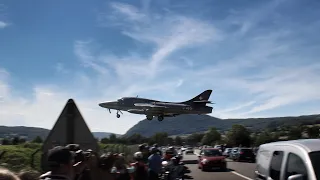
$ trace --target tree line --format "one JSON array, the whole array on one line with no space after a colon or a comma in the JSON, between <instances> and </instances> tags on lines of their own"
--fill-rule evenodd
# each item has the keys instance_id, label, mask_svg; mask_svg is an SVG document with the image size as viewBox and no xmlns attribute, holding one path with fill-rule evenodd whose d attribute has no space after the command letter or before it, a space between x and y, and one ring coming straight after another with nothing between
<instances>
[{"instance_id":1,"label":"tree line","mask_svg":"<svg viewBox=\"0 0 320 180\"><path fill-rule=\"evenodd\" d=\"M242 125L235 124L229 131L225 132L219 132L219 130L213 127L209 128L207 132L203 133L194 133L190 135L186 136L180 136L170 137L167 133L163 132L156 133L150 137L145 137L140 134L136 133L130 136L124 136L118 137L114 134L112 134L108 137L97 139L100 143L107 144L121 144L130 145L146 143L151 144L157 143L159 145L179 145L177 146L186 145L209 145L224 144L228 146L244 146L248 147L253 146L258 146L262 144L282 140L291 140L303 138L319 138L319 126L308 126L304 125L290 126L283 126L275 128L273 127L268 129L264 131L255 132L251 132L249 128L247 128ZM27 140L16 137L10 139L3 139L2 142L3 145L8 145L10 144L15 145L20 144L25 142ZM43 141L41 137L37 136L32 142L37 143L42 143Z\"/></svg>"},{"instance_id":2,"label":"tree line","mask_svg":"<svg viewBox=\"0 0 320 180\"><path fill-rule=\"evenodd\" d=\"M113 133L109 138L103 138L99 141L102 143L109 144L109 143L134 144L148 143L149 145L156 143L160 145L202 145L208 145L225 144L228 146L244 146L248 147L253 146L258 146L262 144L276 141L285 140L291 140L303 138L319 138L319 126L307 126L303 125L291 126L283 126L275 128L266 129L265 131L252 132L249 128L247 128L242 125L235 124L229 131L225 132L219 132L219 130L213 127L209 128L208 132L202 133L194 133L185 137L186 136L179 136L171 137L166 133L162 132L156 133L150 137L144 137L137 133L127 137L121 137L117 138Z\"/></svg>"}]
</instances>

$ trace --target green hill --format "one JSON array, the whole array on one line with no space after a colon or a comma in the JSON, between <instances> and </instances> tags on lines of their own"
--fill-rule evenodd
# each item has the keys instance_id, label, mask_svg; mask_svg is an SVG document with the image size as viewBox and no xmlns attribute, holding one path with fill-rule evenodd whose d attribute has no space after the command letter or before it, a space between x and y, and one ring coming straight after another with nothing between
<instances>
[{"instance_id":1,"label":"green hill","mask_svg":"<svg viewBox=\"0 0 320 180\"><path fill-rule=\"evenodd\" d=\"M46 137L48 134L50 130L48 129L41 128L35 127L15 126L0 126L0 140L1 138L10 137L8 138L17 136L25 138L28 140L31 140L38 136L42 137ZM93 133L95 137L100 139L105 137L109 137L110 133L111 134L113 133L105 132L93 132ZM117 136L121 136L122 135L116 134Z\"/></svg>"},{"instance_id":2,"label":"green hill","mask_svg":"<svg viewBox=\"0 0 320 180\"><path fill-rule=\"evenodd\" d=\"M253 130L253 131L257 131L268 128L274 128L285 125L287 126L301 124L320 124L320 115L310 115L294 117L284 117L262 118L238 119L221 119L217 118L207 115L180 115L180 116L169 118L165 118L164 121L160 122L155 119L151 121L146 120L142 120L127 131L125 135L131 135L135 133L139 133L144 136L150 136L157 132L166 132L170 135L191 134L197 132L203 132L207 131L209 127L215 127L219 130L224 131L230 129L233 124L240 124L245 126ZM12 127L4 126L0 126L0 138L19 136L25 137L28 140L33 140L36 136L45 137L48 135L49 131L48 129L34 127L16 126ZM111 133L105 132L93 132L94 136L100 139L104 137L108 137ZM118 136L122 135L116 134Z\"/></svg>"},{"instance_id":3,"label":"green hill","mask_svg":"<svg viewBox=\"0 0 320 180\"><path fill-rule=\"evenodd\" d=\"M224 131L230 129L233 124L241 124L254 131L257 131L268 128L274 128L286 125L286 126L302 124L320 124L320 115L310 115L294 117L283 117L261 118L237 119L221 119L217 118L207 115L181 115L176 117L166 118L161 122L160 122L155 119L151 121L145 119L141 121L128 130L125 135L127 136L131 135L135 133L139 133L145 136L150 136L157 132L166 132L170 135L188 134L207 131L208 127L215 127L219 130Z\"/></svg>"}]
</instances>

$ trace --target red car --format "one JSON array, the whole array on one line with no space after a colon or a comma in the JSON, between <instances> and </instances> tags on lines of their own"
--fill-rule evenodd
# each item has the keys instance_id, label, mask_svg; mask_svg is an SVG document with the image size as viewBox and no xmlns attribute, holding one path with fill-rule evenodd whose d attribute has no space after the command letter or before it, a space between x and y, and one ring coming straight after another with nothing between
<instances>
[{"instance_id":1,"label":"red car","mask_svg":"<svg viewBox=\"0 0 320 180\"><path fill-rule=\"evenodd\" d=\"M198 166L199 169L202 169L202 171L210 170L214 168L219 168L224 171L228 170L227 169L227 164L225 158L222 154L219 149L211 148L205 148L201 150L199 155Z\"/></svg>"}]
</instances>

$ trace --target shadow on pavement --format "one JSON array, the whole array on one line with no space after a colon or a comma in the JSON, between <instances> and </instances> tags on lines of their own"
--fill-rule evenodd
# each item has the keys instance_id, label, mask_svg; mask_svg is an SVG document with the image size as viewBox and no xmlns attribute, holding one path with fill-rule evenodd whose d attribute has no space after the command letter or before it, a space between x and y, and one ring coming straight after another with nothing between
<instances>
[{"instance_id":1,"label":"shadow on pavement","mask_svg":"<svg viewBox=\"0 0 320 180\"><path fill-rule=\"evenodd\" d=\"M231 172L235 170L229 168L227 170L215 169L207 170L204 172Z\"/></svg>"},{"instance_id":2,"label":"shadow on pavement","mask_svg":"<svg viewBox=\"0 0 320 180\"><path fill-rule=\"evenodd\" d=\"M185 164L197 164L198 162L198 160L183 160L181 161Z\"/></svg>"},{"instance_id":3,"label":"shadow on pavement","mask_svg":"<svg viewBox=\"0 0 320 180\"><path fill-rule=\"evenodd\" d=\"M188 175L184 175L184 179L195 179L193 177Z\"/></svg>"},{"instance_id":4,"label":"shadow on pavement","mask_svg":"<svg viewBox=\"0 0 320 180\"><path fill-rule=\"evenodd\" d=\"M254 161L246 161L244 160L236 161L229 159L225 160L228 162L235 162L242 163L253 164L257 162Z\"/></svg>"}]
</instances>

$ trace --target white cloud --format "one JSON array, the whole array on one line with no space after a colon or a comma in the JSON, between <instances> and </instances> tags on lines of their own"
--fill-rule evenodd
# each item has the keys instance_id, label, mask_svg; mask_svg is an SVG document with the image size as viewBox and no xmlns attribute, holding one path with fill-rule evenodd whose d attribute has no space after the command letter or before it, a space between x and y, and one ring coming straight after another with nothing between
<instances>
[{"instance_id":1,"label":"white cloud","mask_svg":"<svg viewBox=\"0 0 320 180\"><path fill-rule=\"evenodd\" d=\"M306 29L302 26L289 27L282 26L272 29L265 27L261 30L260 25L274 13L277 7L282 5L275 1L254 10L250 9L232 11L229 16L218 21L211 21L194 17L190 15L176 14L169 10L165 13L151 12L150 2L146 0L142 2L142 8L122 3L110 3L111 10L99 14L99 23L106 28L118 29L124 36L135 42L136 47L128 49L122 53L113 53L100 48L104 45L99 39L79 40L74 42L74 53L83 68L72 73L70 67L64 81L68 82L67 86L58 82L54 85L46 84L34 84L32 97L21 97L14 87L10 77L15 77L0 69L0 108L1 124L38 126L50 128L69 98L74 98L92 130L107 131L122 133L144 117L126 113L119 119L115 118L115 111L110 116L107 110L100 108L97 104L103 101L114 100L123 96L138 96L168 101L180 101L189 99L205 89L214 89L212 100L218 104L213 105L216 110L212 115L224 118L249 117L256 117L267 111L270 116L277 116L276 109L311 101L319 100L320 78L320 65L315 63L319 56L310 56L318 53L320 47L313 44L306 44L308 39L296 38L298 34L307 36L316 35L320 26L310 23L311 28ZM57 64L55 68L59 72L65 71L63 64ZM308 109L300 106L305 113L316 112L315 108ZM293 109L292 115L298 115ZM238 26L230 28L234 23Z\"/></svg>"},{"instance_id":2,"label":"white cloud","mask_svg":"<svg viewBox=\"0 0 320 180\"><path fill-rule=\"evenodd\" d=\"M0 21L0 29L2 29L8 26L9 26L9 24L3 21Z\"/></svg>"}]
</instances>

